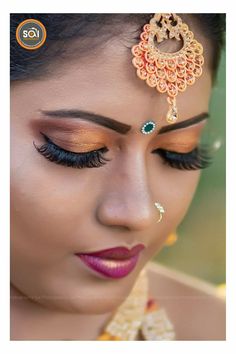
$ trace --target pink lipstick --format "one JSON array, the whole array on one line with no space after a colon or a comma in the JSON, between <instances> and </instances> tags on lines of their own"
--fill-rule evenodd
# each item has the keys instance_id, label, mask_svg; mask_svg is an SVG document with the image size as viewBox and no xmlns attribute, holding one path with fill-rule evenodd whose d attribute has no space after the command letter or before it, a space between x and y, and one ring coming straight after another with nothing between
<instances>
[{"instance_id":1,"label":"pink lipstick","mask_svg":"<svg viewBox=\"0 0 236 354\"><path fill-rule=\"evenodd\" d=\"M130 273L135 267L137 263L140 253L145 247L144 245L138 244L130 250L124 247L117 247L90 253L75 253L82 261L86 265L97 272L108 277L116 279L124 277Z\"/></svg>"}]
</instances>

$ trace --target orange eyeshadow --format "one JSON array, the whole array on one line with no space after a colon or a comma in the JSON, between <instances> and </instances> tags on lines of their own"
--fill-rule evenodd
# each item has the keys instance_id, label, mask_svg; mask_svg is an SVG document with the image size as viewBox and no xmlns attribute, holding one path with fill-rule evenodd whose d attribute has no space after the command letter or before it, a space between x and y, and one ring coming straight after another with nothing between
<instances>
[{"instance_id":1,"label":"orange eyeshadow","mask_svg":"<svg viewBox=\"0 0 236 354\"><path fill-rule=\"evenodd\" d=\"M108 135L102 127L97 127L92 126L86 122L76 122L68 124L67 122L55 121L44 119L46 120L36 120L32 122L32 128L36 129L44 134L49 138L57 145L66 150L77 152L87 152L99 149L105 146L110 142L111 144L111 139L108 138Z\"/></svg>"},{"instance_id":2,"label":"orange eyeshadow","mask_svg":"<svg viewBox=\"0 0 236 354\"><path fill-rule=\"evenodd\" d=\"M161 148L163 149L177 151L181 153L187 153L194 149L199 143L201 132L205 126L205 122L202 123L204 124L200 124L186 128L181 131L181 129L164 134L157 137L158 144L155 144L156 148Z\"/></svg>"}]
</instances>

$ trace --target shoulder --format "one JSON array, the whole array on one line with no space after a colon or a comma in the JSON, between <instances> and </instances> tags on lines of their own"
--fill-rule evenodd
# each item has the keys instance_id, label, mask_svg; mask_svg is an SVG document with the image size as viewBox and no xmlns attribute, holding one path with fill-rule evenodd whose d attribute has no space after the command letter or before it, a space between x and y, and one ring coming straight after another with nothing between
<instances>
[{"instance_id":1,"label":"shoulder","mask_svg":"<svg viewBox=\"0 0 236 354\"><path fill-rule=\"evenodd\" d=\"M225 340L225 300L217 294L216 288L214 285L172 269L168 268L157 263L150 262L147 266L147 271L149 283L150 295L157 300L160 306L165 308L169 318L175 327L176 335L176 340Z\"/></svg>"}]
</instances>

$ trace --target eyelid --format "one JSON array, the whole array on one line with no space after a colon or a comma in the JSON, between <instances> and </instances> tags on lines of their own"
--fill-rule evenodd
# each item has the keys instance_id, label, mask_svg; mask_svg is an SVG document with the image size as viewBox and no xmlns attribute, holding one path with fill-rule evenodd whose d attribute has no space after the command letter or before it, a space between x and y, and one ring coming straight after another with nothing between
<instances>
[{"instance_id":1,"label":"eyelid","mask_svg":"<svg viewBox=\"0 0 236 354\"><path fill-rule=\"evenodd\" d=\"M198 126L198 127L187 132L183 130L188 128L185 128L181 130L172 131L166 134L170 134L168 136L164 134L156 137L158 138L152 142L152 150L159 148L168 150L172 149L176 149L177 151L185 153L190 151L197 147L201 140L203 126ZM190 128L192 127L187 127Z\"/></svg>"},{"instance_id":2,"label":"eyelid","mask_svg":"<svg viewBox=\"0 0 236 354\"><path fill-rule=\"evenodd\" d=\"M171 149L175 149L177 153L186 153L190 152L196 148L198 146L199 142L198 141L196 142L187 144L183 143L171 143L164 145L159 148L164 149L171 151Z\"/></svg>"},{"instance_id":3,"label":"eyelid","mask_svg":"<svg viewBox=\"0 0 236 354\"><path fill-rule=\"evenodd\" d=\"M65 140L58 137L53 137L48 134L41 133L43 136L49 138L51 141L53 143L58 146L58 147L70 152L79 153L85 153L100 149L105 147L104 144L105 143L87 143L79 142L65 141Z\"/></svg>"},{"instance_id":4,"label":"eyelid","mask_svg":"<svg viewBox=\"0 0 236 354\"><path fill-rule=\"evenodd\" d=\"M60 136L64 136L69 139L86 138L105 139L107 136L107 128L103 127L104 126L97 125L91 122L81 120L77 121L72 119L67 121L53 120L49 118L44 118L43 120L39 119L32 122L32 125L36 127L38 131L44 130L46 135L54 134L53 135L59 134ZM109 132L114 133L116 132L110 131Z\"/></svg>"},{"instance_id":5,"label":"eyelid","mask_svg":"<svg viewBox=\"0 0 236 354\"><path fill-rule=\"evenodd\" d=\"M190 144L186 143L168 143L165 145L170 146L185 146L190 147L188 146L194 145L192 144L188 143Z\"/></svg>"}]
</instances>

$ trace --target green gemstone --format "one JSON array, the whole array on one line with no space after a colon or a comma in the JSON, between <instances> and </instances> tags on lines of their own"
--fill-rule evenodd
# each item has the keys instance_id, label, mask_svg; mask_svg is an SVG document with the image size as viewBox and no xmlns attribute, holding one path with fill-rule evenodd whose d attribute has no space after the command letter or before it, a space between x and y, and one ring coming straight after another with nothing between
<instances>
[{"instance_id":1,"label":"green gemstone","mask_svg":"<svg viewBox=\"0 0 236 354\"><path fill-rule=\"evenodd\" d=\"M145 127L144 129L146 133L147 131L147 133L153 130L154 126L154 124L150 123L148 123Z\"/></svg>"}]
</instances>

